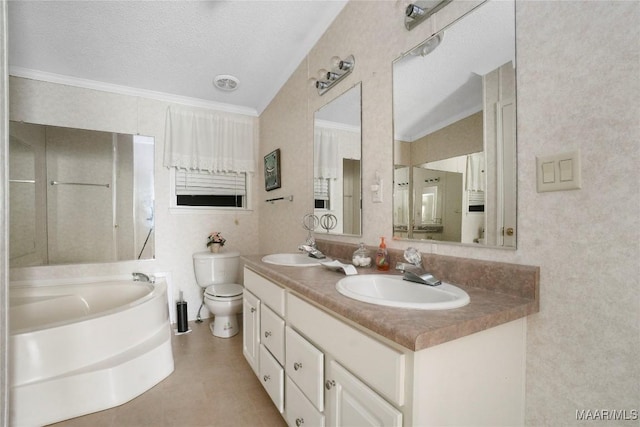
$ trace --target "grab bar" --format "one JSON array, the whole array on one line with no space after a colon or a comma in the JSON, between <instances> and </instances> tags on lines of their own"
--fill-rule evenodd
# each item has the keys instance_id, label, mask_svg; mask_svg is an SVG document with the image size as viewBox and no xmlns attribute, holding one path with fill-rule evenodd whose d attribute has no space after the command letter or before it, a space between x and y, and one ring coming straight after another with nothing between
<instances>
[{"instance_id":1,"label":"grab bar","mask_svg":"<svg viewBox=\"0 0 640 427\"><path fill-rule=\"evenodd\" d=\"M67 182L51 181L50 184L53 185L73 185L90 186L94 186L110 188L110 184L105 184L85 183Z\"/></svg>"}]
</instances>

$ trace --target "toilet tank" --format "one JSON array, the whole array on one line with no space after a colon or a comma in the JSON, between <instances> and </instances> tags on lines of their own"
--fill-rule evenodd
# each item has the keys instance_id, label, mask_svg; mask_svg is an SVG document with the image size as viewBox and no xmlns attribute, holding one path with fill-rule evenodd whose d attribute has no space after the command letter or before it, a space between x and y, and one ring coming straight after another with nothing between
<instances>
[{"instance_id":1,"label":"toilet tank","mask_svg":"<svg viewBox=\"0 0 640 427\"><path fill-rule=\"evenodd\" d=\"M193 257L194 269L197 283L201 287L206 287L213 284L236 283L238 278L239 271L239 262L240 252L232 252L212 253L208 251L204 252L193 253Z\"/></svg>"}]
</instances>

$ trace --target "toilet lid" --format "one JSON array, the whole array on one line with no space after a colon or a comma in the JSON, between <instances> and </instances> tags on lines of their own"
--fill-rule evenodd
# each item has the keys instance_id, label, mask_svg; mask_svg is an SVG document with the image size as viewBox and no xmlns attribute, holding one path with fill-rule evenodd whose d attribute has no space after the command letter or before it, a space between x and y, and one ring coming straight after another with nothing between
<instances>
[{"instance_id":1,"label":"toilet lid","mask_svg":"<svg viewBox=\"0 0 640 427\"><path fill-rule=\"evenodd\" d=\"M211 285L206 288L205 293L208 295L218 297L232 297L242 295L243 291L243 286L236 284L214 284L216 285Z\"/></svg>"}]
</instances>

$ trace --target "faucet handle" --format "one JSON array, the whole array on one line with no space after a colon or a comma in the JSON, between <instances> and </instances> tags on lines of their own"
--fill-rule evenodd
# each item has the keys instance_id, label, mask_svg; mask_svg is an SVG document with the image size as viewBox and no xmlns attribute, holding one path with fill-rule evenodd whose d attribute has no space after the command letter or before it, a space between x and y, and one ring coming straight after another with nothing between
<instances>
[{"instance_id":1,"label":"faucet handle","mask_svg":"<svg viewBox=\"0 0 640 427\"><path fill-rule=\"evenodd\" d=\"M416 248L412 247L408 247L404 252L404 257L406 261L415 266L420 266L422 263L422 257L420 253Z\"/></svg>"},{"instance_id":2,"label":"faucet handle","mask_svg":"<svg viewBox=\"0 0 640 427\"><path fill-rule=\"evenodd\" d=\"M403 262L397 262L395 268L398 271L404 272L406 270L407 266L407 264Z\"/></svg>"}]
</instances>

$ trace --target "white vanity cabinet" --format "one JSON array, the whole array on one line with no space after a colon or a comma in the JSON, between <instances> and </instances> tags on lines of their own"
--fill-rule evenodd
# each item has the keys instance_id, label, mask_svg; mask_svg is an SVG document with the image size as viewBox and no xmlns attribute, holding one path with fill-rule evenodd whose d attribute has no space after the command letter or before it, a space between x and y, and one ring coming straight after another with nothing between
<instances>
[{"instance_id":1,"label":"white vanity cabinet","mask_svg":"<svg viewBox=\"0 0 640 427\"><path fill-rule=\"evenodd\" d=\"M524 424L524 395L526 332L526 317L417 351L406 349L308 301L245 268L245 336L245 356L253 368L258 351L258 367L255 371L289 426L413 426L468 425L483 426ZM276 339L275 330L283 334Z\"/></svg>"}]
</instances>

